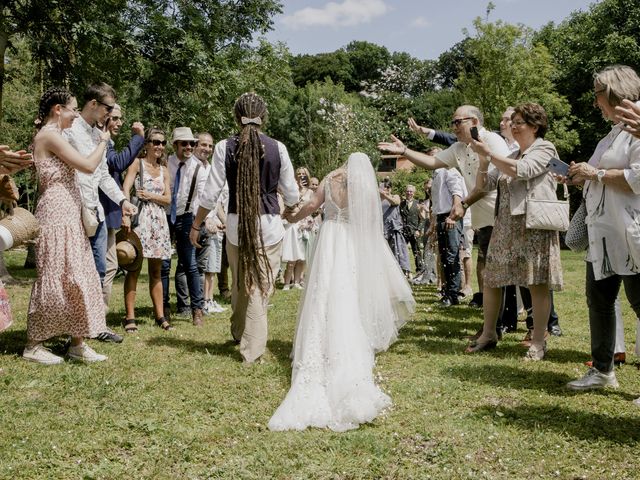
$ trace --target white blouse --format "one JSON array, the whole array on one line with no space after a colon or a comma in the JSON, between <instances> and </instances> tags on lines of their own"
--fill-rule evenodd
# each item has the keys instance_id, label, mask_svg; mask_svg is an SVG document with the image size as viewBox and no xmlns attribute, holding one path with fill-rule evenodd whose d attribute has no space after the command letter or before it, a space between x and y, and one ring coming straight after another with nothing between
<instances>
[{"instance_id":1,"label":"white blouse","mask_svg":"<svg viewBox=\"0 0 640 480\"><path fill-rule=\"evenodd\" d=\"M640 224L640 140L621 130L620 125L616 125L607 136L599 142L595 152L603 151L598 163L594 166L599 169L622 169L626 180L633 192L624 191L619 188L596 181L585 181L584 194L587 211L586 223L589 237L589 246L587 251L586 260L593 263L593 269L596 281L614 275L632 275L640 273L639 238L633 234Z\"/></svg>"}]
</instances>

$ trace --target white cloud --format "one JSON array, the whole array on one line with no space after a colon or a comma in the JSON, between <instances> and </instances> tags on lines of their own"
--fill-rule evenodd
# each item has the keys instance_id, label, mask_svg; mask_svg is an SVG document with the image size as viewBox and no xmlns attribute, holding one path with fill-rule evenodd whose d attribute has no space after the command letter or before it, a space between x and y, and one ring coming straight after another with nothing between
<instances>
[{"instance_id":1,"label":"white cloud","mask_svg":"<svg viewBox=\"0 0 640 480\"><path fill-rule=\"evenodd\" d=\"M285 25L293 29L299 29L308 27L323 26L341 27L357 25L370 22L375 18L385 14L390 10L383 0L345 0L341 3L329 2L321 8L308 7L297 11L290 15L283 17L282 22Z\"/></svg>"},{"instance_id":2,"label":"white cloud","mask_svg":"<svg viewBox=\"0 0 640 480\"><path fill-rule=\"evenodd\" d=\"M425 28L431 26L431 24L425 17L419 16L412 21L410 25L413 27L418 28Z\"/></svg>"}]
</instances>

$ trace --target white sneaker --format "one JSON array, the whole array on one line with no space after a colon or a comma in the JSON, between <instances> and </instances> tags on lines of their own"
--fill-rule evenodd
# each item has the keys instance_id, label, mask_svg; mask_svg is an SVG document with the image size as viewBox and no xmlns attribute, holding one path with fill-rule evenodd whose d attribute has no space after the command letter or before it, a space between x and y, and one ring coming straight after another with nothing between
<instances>
[{"instance_id":1,"label":"white sneaker","mask_svg":"<svg viewBox=\"0 0 640 480\"><path fill-rule=\"evenodd\" d=\"M68 355L71 359L79 361L86 363L90 363L103 361L107 360L108 357L104 355L96 353L94 350L85 343L83 343L77 346L70 346L68 351Z\"/></svg>"},{"instance_id":2,"label":"white sneaker","mask_svg":"<svg viewBox=\"0 0 640 480\"><path fill-rule=\"evenodd\" d=\"M601 372L595 368L590 368L585 375L581 378L568 383L566 384L567 388L578 391L602 388L609 386L617 389L619 385L614 372L606 373Z\"/></svg>"},{"instance_id":3,"label":"white sneaker","mask_svg":"<svg viewBox=\"0 0 640 480\"><path fill-rule=\"evenodd\" d=\"M217 301L213 300L211 302L211 307L213 312L216 313L221 313L226 311L228 309L226 308L221 306Z\"/></svg>"},{"instance_id":4,"label":"white sneaker","mask_svg":"<svg viewBox=\"0 0 640 480\"><path fill-rule=\"evenodd\" d=\"M640 397L636 399L632 401L632 403L637 406L640 407Z\"/></svg>"},{"instance_id":5,"label":"white sneaker","mask_svg":"<svg viewBox=\"0 0 640 480\"><path fill-rule=\"evenodd\" d=\"M287 284L283 286L282 290L290 290L291 288L291 284Z\"/></svg>"},{"instance_id":6,"label":"white sneaker","mask_svg":"<svg viewBox=\"0 0 640 480\"><path fill-rule=\"evenodd\" d=\"M300 284L298 283L294 283L293 286L293 288L300 290L303 290L304 287Z\"/></svg>"},{"instance_id":7,"label":"white sneaker","mask_svg":"<svg viewBox=\"0 0 640 480\"><path fill-rule=\"evenodd\" d=\"M42 344L37 344L30 348L25 347L23 354L23 358L26 360L39 363L45 365L49 365L60 364L64 362L63 358L56 355L52 353L49 349L45 348Z\"/></svg>"},{"instance_id":8,"label":"white sneaker","mask_svg":"<svg viewBox=\"0 0 640 480\"><path fill-rule=\"evenodd\" d=\"M213 310L212 300L205 300L204 305L203 311L206 315L207 314L215 313L214 308Z\"/></svg>"}]
</instances>

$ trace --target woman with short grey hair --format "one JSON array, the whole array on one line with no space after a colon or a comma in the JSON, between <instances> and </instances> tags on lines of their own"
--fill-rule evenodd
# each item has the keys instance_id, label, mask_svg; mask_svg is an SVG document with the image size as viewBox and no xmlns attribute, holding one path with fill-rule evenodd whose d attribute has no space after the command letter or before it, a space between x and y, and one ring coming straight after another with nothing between
<instances>
[{"instance_id":1,"label":"woman with short grey hair","mask_svg":"<svg viewBox=\"0 0 640 480\"><path fill-rule=\"evenodd\" d=\"M618 385L614 370L615 317L614 306L621 284L624 283L626 295L636 315L640 318L640 140L626 131L615 108L625 99L637 102L640 97L640 78L632 68L620 64L605 68L594 76L595 105L600 109L604 118L614 123L612 130L598 144L589 162L570 165L567 179L574 184L584 184L583 194L587 212L586 221L589 242L586 257L586 292L591 333L591 349L593 365L582 378L568 383L568 388L575 390L586 390ZM640 398L635 401L640 406Z\"/></svg>"}]
</instances>

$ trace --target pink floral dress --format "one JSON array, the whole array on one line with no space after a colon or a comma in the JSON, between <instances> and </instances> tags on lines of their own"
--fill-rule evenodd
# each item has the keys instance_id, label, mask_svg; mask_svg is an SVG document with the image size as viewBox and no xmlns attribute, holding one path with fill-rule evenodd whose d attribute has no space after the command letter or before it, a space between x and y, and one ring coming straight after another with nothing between
<instances>
[{"instance_id":1,"label":"pink floral dress","mask_svg":"<svg viewBox=\"0 0 640 480\"><path fill-rule=\"evenodd\" d=\"M30 342L40 342L58 335L70 335L76 337L93 337L106 329L105 312L99 275L96 269L90 244L81 221L81 198L75 170L56 157L33 157L38 177L39 199L35 214L40 224L40 234L36 241L36 256L37 278L32 288L28 313L27 334Z\"/></svg>"},{"instance_id":2,"label":"pink floral dress","mask_svg":"<svg viewBox=\"0 0 640 480\"><path fill-rule=\"evenodd\" d=\"M139 223L134 230L139 237L143 248L143 257L155 259L169 259L171 256L171 250L170 235L166 212L165 208L158 204L150 201L146 201L140 206ZM154 178L144 169L143 173L144 179L143 189L147 192L162 195L164 192L164 169L161 168L159 176ZM136 188L140 188L140 177L138 176L136 180Z\"/></svg>"}]
</instances>

